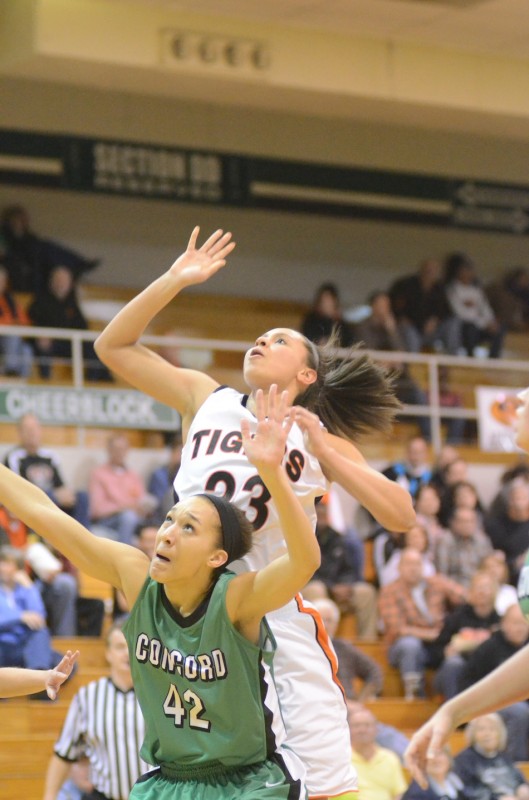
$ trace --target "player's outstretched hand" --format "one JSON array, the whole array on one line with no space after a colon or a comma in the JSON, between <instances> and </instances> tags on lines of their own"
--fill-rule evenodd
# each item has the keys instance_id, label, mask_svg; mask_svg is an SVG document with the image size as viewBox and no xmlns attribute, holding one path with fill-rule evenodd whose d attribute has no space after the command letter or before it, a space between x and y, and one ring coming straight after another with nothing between
<instances>
[{"instance_id":1,"label":"player's outstretched hand","mask_svg":"<svg viewBox=\"0 0 529 800\"><path fill-rule=\"evenodd\" d=\"M48 696L51 700L55 700L61 686L68 678L71 674L75 664L79 656L79 651L72 652L68 650L57 666L49 671L49 675L45 686Z\"/></svg>"},{"instance_id":2,"label":"player's outstretched hand","mask_svg":"<svg viewBox=\"0 0 529 800\"><path fill-rule=\"evenodd\" d=\"M278 397L277 384L272 384L268 396L268 405L267 409L263 392L260 388L255 395L256 407L257 427L255 433L251 434L249 420L242 420L241 427L243 446L248 459L258 470L276 467L280 465L284 457L287 438L294 420L293 412L288 403L288 392L284 392Z\"/></svg>"},{"instance_id":3,"label":"player's outstretched hand","mask_svg":"<svg viewBox=\"0 0 529 800\"><path fill-rule=\"evenodd\" d=\"M178 278L187 286L203 283L207 280L226 264L226 259L236 246L235 242L231 241L232 233L225 233L219 229L212 234L201 247L196 246L200 229L197 225L192 232L186 250L173 264L170 268L169 273Z\"/></svg>"},{"instance_id":4,"label":"player's outstretched hand","mask_svg":"<svg viewBox=\"0 0 529 800\"><path fill-rule=\"evenodd\" d=\"M446 705L440 707L427 723L420 728L413 736L405 752L404 762L410 773L420 786L424 789L428 787L427 768L428 761L437 756L442 750L456 726L452 715Z\"/></svg>"}]
</instances>

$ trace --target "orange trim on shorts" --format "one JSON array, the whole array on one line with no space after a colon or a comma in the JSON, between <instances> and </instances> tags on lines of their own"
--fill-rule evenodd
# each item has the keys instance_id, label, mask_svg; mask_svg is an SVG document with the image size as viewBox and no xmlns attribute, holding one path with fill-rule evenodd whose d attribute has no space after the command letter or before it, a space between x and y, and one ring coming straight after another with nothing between
<instances>
[{"instance_id":1,"label":"orange trim on shorts","mask_svg":"<svg viewBox=\"0 0 529 800\"><path fill-rule=\"evenodd\" d=\"M310 615L315 623L316 629L316 640L324 652L329 662L331 669L333 682L337 685L341 692L345 703L345 693L342 685L338 677L338 664L336 656L330 644L329 637L319 613L316 609L304 606L302 596L298 593L295 597L295 599L299 612ZM309 800L318 800L318 796L309 798ZM322 796L320 800L325 800L326 796ZM335 795L336 798L345 795Z\"/></svg>"}]
</instances>

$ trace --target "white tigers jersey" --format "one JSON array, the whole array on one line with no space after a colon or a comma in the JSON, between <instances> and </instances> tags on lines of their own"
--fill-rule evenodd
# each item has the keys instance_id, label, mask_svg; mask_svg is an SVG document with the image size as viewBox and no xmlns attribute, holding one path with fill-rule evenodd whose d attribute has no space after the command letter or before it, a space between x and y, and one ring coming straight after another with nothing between
<instances>
[{"instance_id":1,"label":"white tigers jersey","mask_svg":"<svg viewBox=\"0 0 529 800\"><path fill-rule=\"evenodd\" d=\"M253 465L247 460L242 446L241 419L249 419L251 428L256 428L256 418L247 407L248 396L228 387L220 387L207 398L193 419L182 454L181 465L174 481L174 488L177 501L202 492L209 492L226 498L243 511L255 528L252 549L244 558L229 565L235 572L259 570L287 551L278 522L278 516L269 493ZM327 491L328 485L317 459L307 451L301 429L295 423L289 433L283 466L294 490L313 526L316 522L315 501Z\"/></svg>"}]
</instances>

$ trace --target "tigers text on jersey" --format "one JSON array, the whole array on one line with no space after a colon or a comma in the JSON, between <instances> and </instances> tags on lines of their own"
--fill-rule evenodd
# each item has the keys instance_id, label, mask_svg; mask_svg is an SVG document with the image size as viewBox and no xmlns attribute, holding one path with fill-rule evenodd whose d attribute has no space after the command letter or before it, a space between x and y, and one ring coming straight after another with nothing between
<instances>
[{"instance_id":1,"label":"tigers text on jersey","mask_svg":"<svg viewBox=\"0 0 529 800\"><path fill-rule=\"evenodd\" d=\"M284 539L279 526L278 516L267 489L254 467L245 456L242 444L241 423L242 418L250 421L251 429L256 427L256 417L246 406L247 397L228 387L220 387L207 398L193 419L182 454L181 465L175 479L174 485L177 501L195 494L209 492L227 498L243 511L255 527L252 551L240 561L229 565L236 572L261 569L286 551ZM308 452L301 429L294 424L289 434L283 466L295 492L315 528L315 500L327 491L328 485L317 459Z\"/></svg>"}]
</instances>

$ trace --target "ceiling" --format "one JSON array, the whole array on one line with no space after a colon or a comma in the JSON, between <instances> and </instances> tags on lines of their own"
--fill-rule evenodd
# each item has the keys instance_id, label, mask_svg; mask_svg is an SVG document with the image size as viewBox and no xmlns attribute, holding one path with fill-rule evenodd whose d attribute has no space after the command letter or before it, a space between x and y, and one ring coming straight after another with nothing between
<instances>
[{"instance_id":1,"label":"ceiling","mask_svg":"<svg viewBox=\"0 0 529 800\"><path fill-rule=\"evenodd\" d=\"M158 6L199 14L237 18L246 21L317 30L401 42L410 42L469 51L502 54L510 57L529 58L529 0L123 0L127 3L154 7Z\"/></svg>"}]
</instances>

